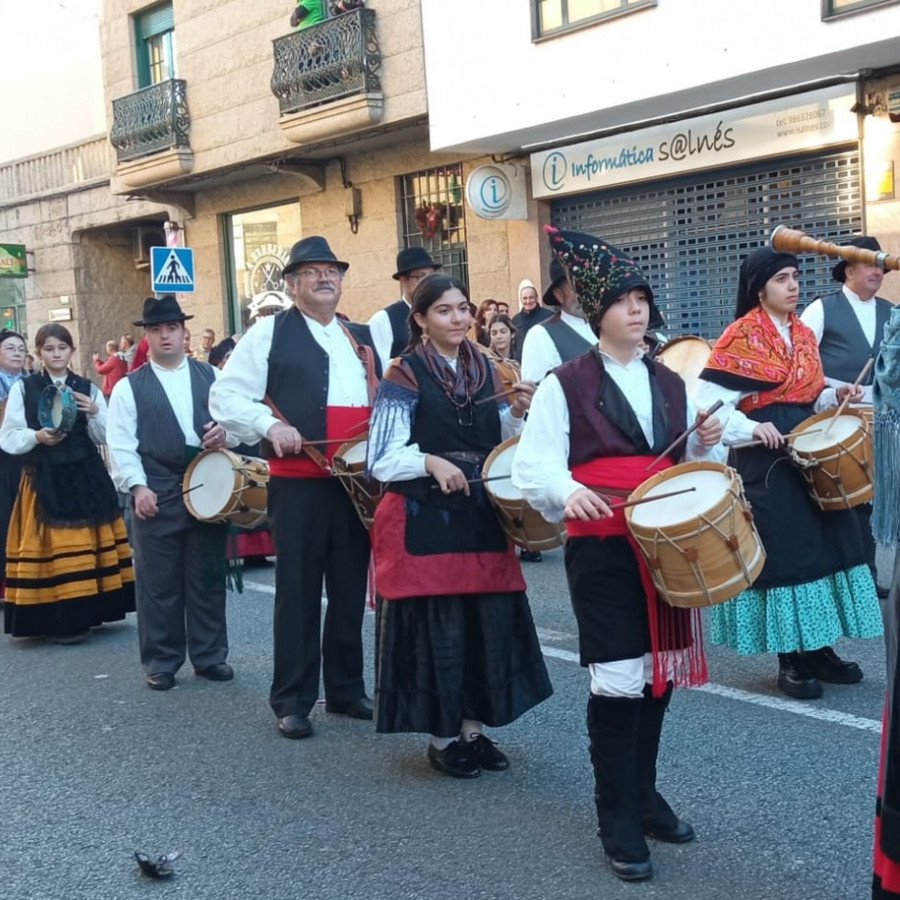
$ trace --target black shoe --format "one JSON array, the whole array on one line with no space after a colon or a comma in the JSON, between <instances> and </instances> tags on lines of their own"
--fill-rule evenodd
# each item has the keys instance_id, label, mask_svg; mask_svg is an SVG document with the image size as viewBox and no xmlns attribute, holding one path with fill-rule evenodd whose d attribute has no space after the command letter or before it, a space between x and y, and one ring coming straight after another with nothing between
<instances>
[{"instance_id":1,"label":"black shoe","mask_svg":"<svg viewBox=\"0 0 900 900\"><path fill-rule=\"evenodd\" d=\"M234 678L234 671L232 667L226 663L218 663L199 669L195 669L195 674L200 677L213 681L222 682L229 681Z\"/></svg>"},{"instance_id":2,"label":"black shoe","mask_svg":"<svg viewBox=\"0 0 900 900\"><path fill-rule=\"evenodd\" d=\"M659 823L653 824L644 824L644 833L648 836L656 840L667 843L680 844L689 842L695 839L696 835L694 830L690 824L682 820L678 819L674 827L663 827Z\"/></svg>"},{"instance_id":3,"label":"black shoe","mask_svg":"<svg viewBox=\"0 0 900 900\"><path fill-rule=\"evenodd\" d=\"M779 662L779 671L777 681L778 686L781 691L790 697L800 700L816 699L822 696L822 688L820 683L805 665L804 657L796 653L789 653L785 654L778 654Z\"/></svg>"},{"instance_id":4,"label":"black shoe","mask_svg":"<svg viewBox=\"0 0 900 900\"><path fill-rule=\"evenodd\" d=\"M469 750L480 768L491 771L504 771L510 768L509 759L497 748L495 743L479 732L472 741L463 741L465 748Z\"/></svg>"},{"instance_id":5,"label":"black shoe","mask_svg":"<svg viewBox=\"0 0 900 900\"><path fill-rule=\"evenodd\" d=\"M523 548L520 548L520 561L525 562L542 562L543 559L540 551L534 551Z\"/></svg>"},{"instance_id":6,"label":"black shoe","mask_svg":"<svg viewBox=\"0 0 900 900\"><path fill-rule=\"evenodd\" d=\"M481 773L481 769L469 745L460 740L454 740L443 750L437 749L433 744L429 744L427 752L428 759L433 768L452 777L469 779L479 777Z\"/></svg>"},{"instance_id":7,"label":"black shoe","mask_svg":"<svg viewBox=\"0 0 900 900\"><path fill-rule=\"evenodd\" d=\"M285 737L291 739L302 739L312 736L313 730L310 722L308 716L295 714L281 717L278 718L278 730Z\"/></svg>"},{"instance_id":8,"label":"black shoe","mask_svg":"<svg viewBox=\"0 0 900 900\"><path fill-rule=\"evenodd\" d=\"M374 711L373 702L370 698L366 696L361 697L344 703L334 703L326 701L325 711L332 714L344 715L351 718L365 720L372 720Z\"/></svg>"},{"instance_id":9,"label":"black shoe","mask_svg":"<svg viewBox=\"0 0 900 900\"><path fill-rule=\"evenodd\" d=\"M615 875L619 878L625 881L640 881L649 879L653 876L652 864L649 859L639 862L635 862L623 860L619 860L608 857L610 865Z\"/></svg>"},{"instance_id":10,"label":"black shoe","mask_svg":"<svg viewBox=\"0 0 900 900\"><path fill-rule=\"evenodd\" d=\"M175 678L174 673L166 672L148 674L146 680L148 685L151 690L160 691L166 691L172 689L175 684Z\"/></svg>"},{"instance_id":11,"label":"black shoe","mask_svg":"<svg viewBox=\"0 0 900 900\"><path fill-rule=\"evenodd\" d=\"M889 589L878 586L876 589L877 598L880 600L886 600L889 595ZM0 602L0 606L2 606L2 602Z\"/></svg>"},{"instance_id":12,"label":"black shoe","mask_svg":"<svg viewBox=\"0 0 900 900\"><path fill-rule=\"evenodd\" d=\"M803 663L810 673L823 682L838 684L852 684L860 682L863 678L863 674L858 664L854 662L841 659L831 647L827 646L801 655Z\"/></svg>"}]
</instances>

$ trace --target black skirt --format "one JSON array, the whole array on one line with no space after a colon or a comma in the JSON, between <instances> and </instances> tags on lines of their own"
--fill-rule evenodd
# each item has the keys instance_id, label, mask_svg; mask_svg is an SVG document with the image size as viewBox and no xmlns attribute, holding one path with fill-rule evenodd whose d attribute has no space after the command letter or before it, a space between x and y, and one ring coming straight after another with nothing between
<instances>
[{"instance_id":1,"label":"black skirt","mask_svg":"<svg viewBox=\"0 0 900 900\"><path fill-rule=\"evenodd\" d=\"M508 724L553 694L525 593L520 592L421 597L388 601L378 598L376 617L376 671L375 710L376 730L381 733L415 732L444 737L458 737L464 718L495 727Z\"/></svg>"}]
</instances>

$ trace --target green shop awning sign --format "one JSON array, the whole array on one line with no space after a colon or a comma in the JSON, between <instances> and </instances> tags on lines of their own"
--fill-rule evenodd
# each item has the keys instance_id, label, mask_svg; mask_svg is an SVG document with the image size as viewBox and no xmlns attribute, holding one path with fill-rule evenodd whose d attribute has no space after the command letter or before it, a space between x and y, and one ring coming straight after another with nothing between
<instances>
[{"instance_id":1,"label":"green shop awning sign","mask_svg":"<svg viewBox=\"0 0 900 900\"><path fill-rule=\"evenodd\" d=\"M0 277L24 278L28 275L25 245L11 244L0 244Z\"/></svg>"}]
</instances>

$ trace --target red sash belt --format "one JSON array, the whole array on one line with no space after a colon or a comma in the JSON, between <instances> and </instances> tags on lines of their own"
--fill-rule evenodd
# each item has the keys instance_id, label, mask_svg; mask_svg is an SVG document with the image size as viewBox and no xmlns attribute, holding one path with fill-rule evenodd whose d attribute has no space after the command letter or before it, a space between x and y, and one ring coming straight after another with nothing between
<instances>
[{"instance_id":1,"label":"red sash belt","mask_svg":"<svg viewBox=\"0 0 900 900\"><path fill-rule=\"evenodd\" d=\"M326 439L336 443L314 445L330 463L340 447L340 440L350 440L366 431L371 409L367 406L342 407L330 406L326 408ZM330 478L331 472L324 469L302 452L301 454L282 457L271 456L268 461L270 475L292 478Z\"/></svg>"},{"instance_id":2,"label":"red sash belt","mask_svg":"<svg viewBox=\"0 0 900 900\"><path fill-rule=\"evenodd\" d=\"M703 644L700 612L669 607L659 596L643 552L627 528L624 509L615 509L612 517L595 520L566 519L568 537L599 537L624 536L631 548L637 564L642 587L646 598L653 665L653 695L659 697L665 692L668 675L667 661L662 651L676 646L677 636L690 628L694 637L674 665L673 680L675 684L692 686L707 683L708 676ZM629 493L653 475L673 466L672 460L668 456L649 468L655 458L652 454L599 458L571 467L573 478L587 487L616 501Z\"/></svg>"}]
</instances>

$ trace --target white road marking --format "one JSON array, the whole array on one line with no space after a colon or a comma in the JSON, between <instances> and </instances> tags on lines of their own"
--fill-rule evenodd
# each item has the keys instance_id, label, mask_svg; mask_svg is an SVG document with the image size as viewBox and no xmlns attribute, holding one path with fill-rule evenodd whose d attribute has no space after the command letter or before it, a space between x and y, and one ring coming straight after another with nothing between
<instances>
[{"instance_id":1,"label":"white road marking","mask_svg":"<svg viewBox=\"0 0 900 900\"><path fill-rule=\"evenodd\" d=\"M880 721L787 699L757 694L735 688L713 684L709 684L693 689L738 702L742 702L860 730L880 734L883 725ZM541 648L544 656L580 664L579 654L542 644ZM547 629L537 629L539 637L544 640L559 639L563 637L574 639L574 635L569 635ZM244 587L270 595L275 593L274 586L255 582L245 581ZM371 612L367 605L367 613Z\"/></svg>"}]
</instances>

